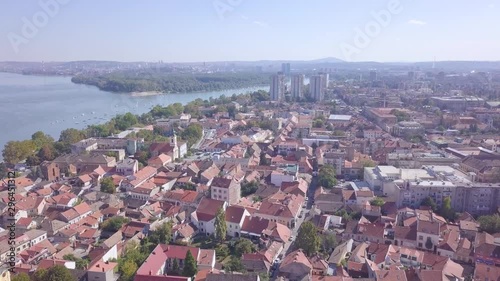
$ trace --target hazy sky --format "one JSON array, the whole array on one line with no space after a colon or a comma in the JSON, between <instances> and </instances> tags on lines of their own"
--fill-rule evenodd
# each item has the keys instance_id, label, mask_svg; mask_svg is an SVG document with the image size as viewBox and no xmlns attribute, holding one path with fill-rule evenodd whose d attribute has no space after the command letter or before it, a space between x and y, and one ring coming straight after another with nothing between
<instances>
[{"instance_id":1,"label":"hazy sky","mask_svg":"<svg viewBox=\"0 0 500 281\"><path fill-rule=\"evenodd\" d=\"M308 0L105 0L1 0L0 5L0 60L27 61L107 60L128 61L163 61L168 62L283 59L288 60L312 59L331 57L354 61L431 61L435 56L437 60L500 60L500 1L484 0ZM355 39L361 36L355 29L370 30L364 41ZM377 21L373 12L391 16ZM44 3L50 3L49 8L44 8Z\"/></svg>"}]
</instances>

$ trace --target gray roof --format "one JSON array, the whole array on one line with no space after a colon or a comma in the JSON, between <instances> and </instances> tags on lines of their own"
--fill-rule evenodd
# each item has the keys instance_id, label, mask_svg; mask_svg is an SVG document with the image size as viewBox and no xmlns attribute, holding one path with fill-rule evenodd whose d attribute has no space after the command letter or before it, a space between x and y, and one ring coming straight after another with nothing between
<instances>
[{"instance_id":1,"label":"gray roof","mask_svg":"<svg viewBox=\"0 0 500 281\"><path fill-rule=\"evenodd\" d=\"M329 116L329 120L332 121L351 121L349 120L353 117L350 115L335 115L333 114Z\"/></svg>"},{"instance_id":2,"label":"gray roof","mask_svg":"<svg viewBox=\"0 0 500 281\"><path fill-rule=\"evenodd\" d=\"M331 254L328 260L329 264L340 264L341 262L345 257L347 253L352 251L353 241L354 240L350 239L338 245Z\"/></svg>"},{"instance_id":3,"label":"gray roof","mask_svg":"<svg viewBox=\"0 0 500 281\"><path fill-rule=\"evenodd\" d=\"M24 234L30 239L34 239L48 233L44 230L32 229L27 231Z\"/></svg>"}]
</instances>

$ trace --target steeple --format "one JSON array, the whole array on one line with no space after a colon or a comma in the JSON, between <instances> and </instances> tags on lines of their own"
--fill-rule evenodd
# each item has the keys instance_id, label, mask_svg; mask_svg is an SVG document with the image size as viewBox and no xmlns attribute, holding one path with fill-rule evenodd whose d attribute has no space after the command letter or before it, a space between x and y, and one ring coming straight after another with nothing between
<instances>
[{"instance_id":1,"label":"steeple","mask_svg":"<svg viewBox=\"0 0 500 281\"><path fill-rule=\"evenodd\" d=\"M173 134L170 140L170 145L175 148L179 147L177 145L177 137L175 129L173 130Z\"/></svg>"}]
</instances>

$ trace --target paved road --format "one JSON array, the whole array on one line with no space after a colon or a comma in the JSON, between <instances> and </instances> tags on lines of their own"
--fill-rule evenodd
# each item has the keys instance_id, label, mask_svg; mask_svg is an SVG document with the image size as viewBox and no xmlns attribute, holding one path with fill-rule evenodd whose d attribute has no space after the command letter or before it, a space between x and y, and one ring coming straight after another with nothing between
<instances>
[{"instance_id":1,"label":"paved road","mask_svg":"<svg viewBox=\"0 0 500 281\"><path fill-rule=\"evenodd\" d=\"M203 134L201 139L190 148L195 150L198 149L199 149L200 145L206 140L209 139L213 139L216 133L216 130L213 129L209 130L203 130Z\"/></svg>"}]
</instances>

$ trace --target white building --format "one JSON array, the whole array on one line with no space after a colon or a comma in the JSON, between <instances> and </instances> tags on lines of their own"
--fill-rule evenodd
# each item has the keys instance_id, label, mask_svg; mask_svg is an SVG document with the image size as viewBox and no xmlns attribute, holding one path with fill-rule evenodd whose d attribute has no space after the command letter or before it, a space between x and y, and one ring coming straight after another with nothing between
<instances>
[{"instance_id":1,"label":"white building","mask_svg":"<svg viewBox=\"0 0 500 281\"><path fill-rule=\"evenodd\" d=\"M317 101L323 101L324 97L325 90L324 85L324 81L325 77L322 75L315 75L310 77L310 93L311 97L315 99Z\"/></svg>"},{"instance_id":2,"label":"white building","mask_svg":"<svg viewBox=\"0 0 500 281\"><path fill-rule=\"evenodd\" d=\"M200 202L195 212L191 213L191 220L198 228L200 232L206 234L207 236L215 233L215 219L217 212L220 208L226 209L228 205L227 202L208 198L203 198Z\"/></svg>"},{"instance_id":3,"label":"white building","mask_svg":"<svg viewBox=\"0 0 500 281\"><path fill-rule=\"evenodd\" d=\"M272 101L281 101L284 99L285 91L285 78L283 74L279 73L272 76L271 77L270 96Z\"/></svg>"},{"instance_id":4,"label":"white building","mask_svg":"<svg viewBox=\"0 0 500 281\"><path fill-rule=\"evenodd\" d=\"M299 74L292 76L291 83L291 94L292 98L296 99L303 98L304 77L304 75L300 74Z\"/></svg>"},{"instance_id":5,"label":"white building","mask_svg":"<svg viewBox=\"0 0 500 281\"><path fill-rule=\"evenodd\" d=\"M117 162L116 168L116 172L122 175L127 176L134 175L138 170L138 161L134 159L128 158Z\"/></svg>"}]
</instances>

